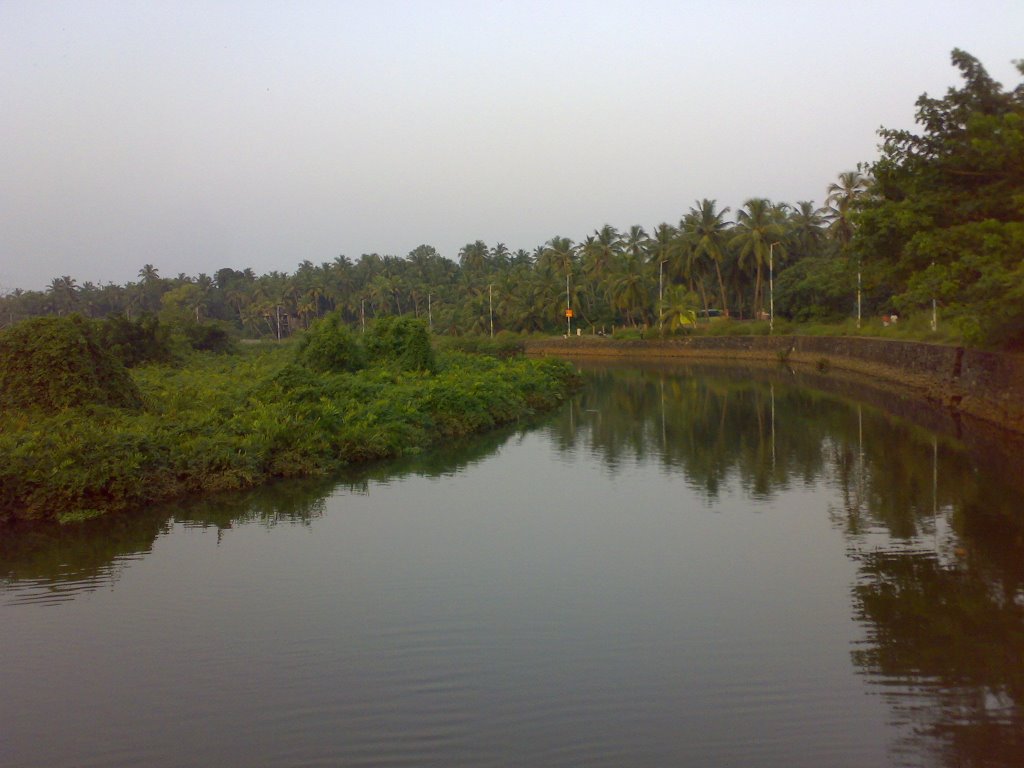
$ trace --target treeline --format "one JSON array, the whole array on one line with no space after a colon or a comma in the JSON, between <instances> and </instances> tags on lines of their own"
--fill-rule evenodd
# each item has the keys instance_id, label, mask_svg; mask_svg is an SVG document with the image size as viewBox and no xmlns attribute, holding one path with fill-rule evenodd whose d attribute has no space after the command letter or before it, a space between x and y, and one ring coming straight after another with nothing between
<instances>
[{"instance_id":1,"label":"treeline","mask_svg":"<svg viewBox=\"0 0 1024 768\"><path fill-rule=\"evenodd\" d=\"M708 199L698 200L675 222L620 230L606 224L578 241L558 235L528 251L476 240L461 248L455 261L422 244L403 257L367 253L354 261L343 255L318 265L304 260L293 274L224 268L210 275L162 277L151 263L141 267L138 281L125 285L81 283L69 276L56 277L45 291L15 291L0 299L0 322L7 324L32 316L78 312L91 317L151 314L179 323L218 320L249 336L284 338L334 310L353 328L382 315L409 315L426 320L433 333L457 335L496 331L555 332L566 328L566 308L573 311L573 326L587 330L655 326L670 330L691 326L696 316L714 310L737 319L762 318L768 308L771 270L775 316L796 322L837 321L856 316L935 313L954 323L969 343L1012 346L1024 340L1024 84L1006 92L973 57L956 49L951 56L965 83L939 100L923 95L916 105L921 134L883 129L879 160L842 174L827 189L823 208L809 201L789 203L751 197L735 212Z\"/></svg>"},{"instance_id":2,"label":"treeline","mask_svg":"<svg viewBox=\"0 0 1024 768\"><path fill-rule=\"evenodd\" d=\"M252 270L219 269L212 275L162 277L152 264L142 267L138 281L125 285L81 283L69 276L56 277L45 291L16 291L0 299L0 320L8 324L32 316L77 313L96 318L116 314L134 319L146 313L177 325L218 319L250 337L283 338L310 326L315 319L335 310L354 328L381 316L409 315L426 320L434 333L457 335L506 330L518 332L564 331L566 305L574 311L573 328L641 327L659 322L677 327L698 310L727 308L733 317L749 318L766 309L769 250L778 269L810 259L835 266L836 284L818 294L814 305L798 307L780 272L775 296L777 312L800 319L847 316L853 306L854 284L846 269L852 201L862 188L844 183L860 174L846 174L830 193L829 206L820 209L805 201L793 206L761 199L749 200L731 221L728 210L707 199L696 203L676 225L661 223L650 232L638 224L623 232L607 224L579 242L558 235L530 251L510 251L504 244L468 243L459 251L457 263L428 245L420 245L404 257L364 253L356 262L343 255L319 265L304 260L294 273L255 274Z\"/></svg>"}]
</instances>

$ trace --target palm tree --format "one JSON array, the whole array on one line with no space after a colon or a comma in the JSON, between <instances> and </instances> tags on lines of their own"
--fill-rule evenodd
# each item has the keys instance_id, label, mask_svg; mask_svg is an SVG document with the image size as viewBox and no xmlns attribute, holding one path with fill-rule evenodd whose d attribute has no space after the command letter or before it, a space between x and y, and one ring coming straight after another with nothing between
<instances>
[{"instance_id":1,"label":"palm tree","mask_svg":"<svg viewBox=\"0 0 1024 768\"><path fill-rule=\"evenodd\" d=\"M840 173L838 182L831 183L827 189L826 204L826 216L830 221L829 230L845 253L853 236L852 214L859 200L868 189L868 179L857 169Z\"/></svg>"},{"instance_id":2,"label":"palm tree","mask_svg":"<svg viewBox=\"0 0 1024 768\"><path fill-rule=\"evenodd\" d=\"M643 319L644 310L651 305L649 301L650 291L650 265L644 260L625 259L620 260L621 269L613 278L610 285L611 299L614 307L622 311L629 322L635 327L638 323L637 314Z\"/></svg>"},{"instance_id":3,"label":"palm tree","mask_svg":"<svg viewBox=\"0 0 1024 768\"><path fill-rule=\"evenodd\" d=\"M79 288L75 279L66 275L52 280L46 291L51 294L54 310L59 315L73 311L77 305Z\"/></svg>"},{"instance_id":4,"label":"palm tree","mask_svg":"<svg viewBox=\"0 0 1024 768\"><path fill-rule=\"evenodd\" d=\"M649 236L641 225L632 225L629 232L623 239L623 252L630 258L638 260L644 260L647 255L650 242Z\"/></svg>"},{"instance_id":5,"label":"palm tree","mask_svg":"<svg viewBox=\"0 0 1024 768\"><path fill-rule=\"evenodd\" d=\"M765 198L751 198L737 213L737 222L734 234L730 242L739 248L738 259L741 267L752 261L755 273L754 302L755 317L760 317L763 312L763 267L767 260L773 243L782 243L783 231L777 220L776 208Z\"/></svg>"},{"instance_id":6,"label":"palm tree","mask_svg":"<svg viewBox=\"0 0 1024 768\"><path fill-rule=\"evenodd\" d=\"M490 259L492 264L499 270L504 270L509 264L511 256L508 247L503 243L497 243L490 251Z\"/></svg>"},{"instance_id":7,"label":"palm tree","mask_svg":"<svg viewBox=\"0 0 1024 768\"><path fill-rule=\"evenodd\" d=\"M582 262L581 266L586 285L585 295L591 316L601 313L597 305L601 302L606 308L609 297L609 279L614 273L622 253L622 240L616 229L607 224L584 240L579 249Z\"/></svg>"},{"instance_id":8,"label":"palm tree","mask_svg":"<svg viewBox=\"0 0 1024 768\"><path fill-rule=\"evenodd\" d=\"M702 256L706 256L714 263L723 311L728 316L728 306L721 270L721 264L725 257L725 250L728 237L729 225L724 218L730 209L728 207L716 212L716 200L703 199L691 208L681 222L680 228L692 248L692 259L696 260Z\"/></svg>"},{"instance_id":9,"label":"palm tree","mask_svg":"<svg viewBox=\"0 0 1024 768\"><path fill-rule=\"evenodd\" d=\"M151 264L146 264L138 271L138 276L141 280L143 284L148 284L159 279L158 270Z\"/></svg>"},{"instance_id":10,"label":"palm tree","mask_svg":"<svg viewBox=\"0 0 1024 768\"><path fill-rule=\"evenodd\" d=\"M489 263L490 257L489 251L487 245L481 240L476 240L475 242L466 244L459 252L458 256L460 265L464 271L473 276L484 274Z\"/></svg>"},{"instance_id":11,"label":"palm tree","mask_svg":"<svg viewBox=\"0 0 1024 768\"><path fill-rule=\"evenodd\" d=\"M696 310L698 298L682 285L673 285L665 290L662 306L661 322L667 322L669 329L673 331L686 327L692 327L696 325L697 314Z\"/></svg>"},{"instance_id":12,"label":"palm tree","mask_svg":"<svg viewBox=\"0 0 1024 768\"><path fill-rule=\"evenodd\" d=\"M817 254L824 236L825 220L824 215L827 210L814 207L813 203L809 201L798 201L795 208L790 211L788 219L788 239L794 254L794 259L812 256Z\"/></svg>"}]
</instances>

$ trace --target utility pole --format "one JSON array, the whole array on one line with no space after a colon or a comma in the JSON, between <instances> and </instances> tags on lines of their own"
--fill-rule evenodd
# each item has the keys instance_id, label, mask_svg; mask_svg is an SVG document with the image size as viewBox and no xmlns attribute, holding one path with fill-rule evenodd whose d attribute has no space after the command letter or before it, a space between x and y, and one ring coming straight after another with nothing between
<instances>
[{"instance_id":1,"label":"utility pole","mask_svg":"<svg viewBox=\"0 0 1024 768\"><path fill-rule=\"evenodd\" d=\"M566 309L567 331L567 336L571 336L571 317L570 294L570 282L569 284L570 276L567 271L566 280Z\"/></svg>"},{"instance_id":2,"label":"utility pole","mask_svg":"<svg viewBox=\"0 0 1024 768\"><path fill-rule=\"evenodd\" d=\"M933 289L932 308L931 325L930 323L931 331L935 332L937 329L937 304L936 299L934 295L934 287ZM934 260L931 266L934 267Z\"/></svg>"},{"instance_id":3,"label":"utility pole","mask_svg":"<svg viewBox=\"0 0 1024 768\"><path fill-rule=\"evenodd\" d=\"M489 311L490 337L493 339L494 334L493 311L492 288L492 284L488 284Z\"/></svg>"},{"instance_id":4,"label":"utility pole","mask_svg":"<svg viewBox=\"0 0 1024 768\"><path fill-rule=\"evenodd\" d=\"M659 263L659 305L658 309L659 317L659 333L663 333L663 317L664 313L663 308L663 266L667 260L661 260Z\"/></svg>"},{"instance_id":5,"label":"utility pole","mask_svg":"<svg viewBox=\"0 0 1024 768\"><path fill-rule=\"evenodd\" d=\"M856 327L860 330L861 324L862 294L862 279L860 258L858 255L857 289L857 323Z\"/></svg>"}]
</instances>

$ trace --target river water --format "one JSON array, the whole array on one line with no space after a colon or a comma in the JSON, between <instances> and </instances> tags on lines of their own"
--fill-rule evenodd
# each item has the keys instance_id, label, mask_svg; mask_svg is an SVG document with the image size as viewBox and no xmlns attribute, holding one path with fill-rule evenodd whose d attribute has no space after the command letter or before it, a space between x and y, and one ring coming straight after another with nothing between
<instances>
[{"instance_id":1,"label":"river water","mask_svg":"<svg viewBox=\"0 0 1024 768\"><path fill-rule=\"evenodd\" d=\"M1024 766L1024 483L1010 444L989 438L982 448L944 415L913 412L913 422L887 414L873 403L815 389L789 372L670 367L594 368L580 394L558 413L468 442L327 481L285 483L235 497L142 511L134 516L56 530L5 532L0 549L0 766L884 766Z\"/></svg>"}]
</instances>

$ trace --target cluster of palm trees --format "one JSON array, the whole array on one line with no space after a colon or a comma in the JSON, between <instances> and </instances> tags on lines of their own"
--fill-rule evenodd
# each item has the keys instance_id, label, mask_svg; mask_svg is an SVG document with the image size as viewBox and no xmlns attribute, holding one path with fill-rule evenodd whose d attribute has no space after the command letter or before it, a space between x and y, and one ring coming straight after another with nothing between
<instances>
[{"instance_id":1,"label":"cluster of palm trees","mask_svg":"<svg viewBox=\"0 0 1024 768\"><path fill-rule=\"evenodd\" d=\"M438 334L489 333L494 329L529 332L565 329L566 309L572 310L574 325L593 331L625 326L675 328L692 322L698 313L716 310L737 318L757 318L765 312L767 263L772 257L776 269L810 258L842 258L848 249L857 201L866 191L866 180L860 171L846 172L829 188L824 209L805 201L792 205L752 197L729 219L730 210L709 199L696 201L675 225L662 222L650 232L637 224L622 232L607 224L577 242L559 235L530 251L476 241L466 244L452 261L427 244L415 248L405 257L365 253L355 262L344 255L318 265L303 260L293 274L274 272L258 276L251 270L220 269L212 275L162 277L151 263L139 270L139 280L126 285L78 283L70 276L56 277L46 291L16 291L0 298L0 323L35 315L79 312L89 316L157 314L168 319L200 321L215 319L234 324L249 335L281 338L305 327L327 312L337 310L356 328L375 316L408 314L425 319Z\"/></svg>"}]
</instances>

